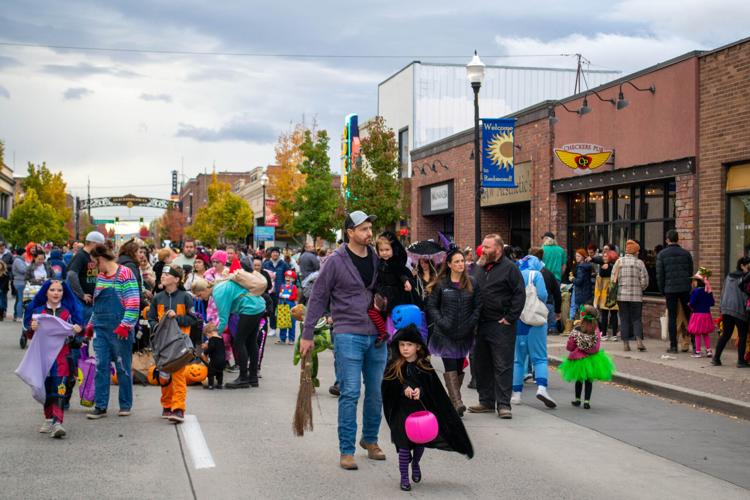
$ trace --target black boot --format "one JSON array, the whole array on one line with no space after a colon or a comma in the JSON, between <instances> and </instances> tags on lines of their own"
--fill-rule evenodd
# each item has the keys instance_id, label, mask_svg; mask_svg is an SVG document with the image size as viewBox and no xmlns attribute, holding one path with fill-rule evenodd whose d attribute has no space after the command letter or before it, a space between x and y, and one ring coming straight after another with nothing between
<instances>
[{"instance_id":1,"label":"black boot","mask_svg":"<svg viewBox=\"0 0 750 500\"><path fill-rule=\"evenodd\" d=\"M249 388L250 386L250 380L246 377L241 376L231 382L227 382L224 386L228 389L232 389Z\"/></svg>"}]
</instances>

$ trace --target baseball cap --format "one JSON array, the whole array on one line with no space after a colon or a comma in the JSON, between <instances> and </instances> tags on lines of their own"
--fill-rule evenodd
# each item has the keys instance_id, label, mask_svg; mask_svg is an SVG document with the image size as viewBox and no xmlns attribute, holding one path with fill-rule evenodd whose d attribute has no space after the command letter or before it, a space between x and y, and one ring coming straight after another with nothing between
<instances>
[{"instance_id":1,"label":"baseball cap","mask_svg":"<svg viewBox=\"0 0 750 500\"><path fill-rule=\"evenodd\" d=\"M183 277L183 270L178 266L172 266L168 265L163 267L162 273L165 273L175 277L179 279L180 281Z\"/></svg>"},{"instance_id":2,"label":"baseball cap","mask_svg":"<svg viewBox=\"0 0 750 500\"><path fill-rule=\"evenodd\" d=\"M105 244L105 238L103 234L97 231L90 231L86 236L85 241L100 244Z\"/></svg>"},{"instance_id":3,"label":"baseball cap","mask_svg":"<svg viewBox=\"0 0 750 500\"><path fill-rule=\"evenodd\" d=\"M345 229L352 229L357 227L365 222L374 222L378 218L373 215L368 215L364 212L359 210L351 213L347 216L345 224Z\"/></svg>"}]
</instances>

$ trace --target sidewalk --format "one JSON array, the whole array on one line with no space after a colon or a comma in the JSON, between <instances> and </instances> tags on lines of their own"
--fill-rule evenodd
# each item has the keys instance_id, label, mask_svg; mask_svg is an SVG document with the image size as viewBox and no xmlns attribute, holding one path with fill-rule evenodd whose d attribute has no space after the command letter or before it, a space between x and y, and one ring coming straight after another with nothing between
<instances>
[{"instance_id":1,"label":"sidewalk","mask_svg":"<svg viewBox=\"0 0 750 500\"><path fill-rule=\"evenodd\" d=\"M742 369L735 368L736 351L727 349L722 356L723 366L718 367L712 366L710 358L691 358L690 353L666 354L666 343L653 339L644 340L647 352L638 352L635 347L635 342L631 342L632 351L624 353L622 342L603 342L601 347L614 357L617 373L612 381L648 391L658 395L688 403L702 406L745 418L750 420L750 368ZM568 338L564 336L548 336L548 353L551 364L557 365L567 357L566 343Z\"/></svg>"}]
</instances>

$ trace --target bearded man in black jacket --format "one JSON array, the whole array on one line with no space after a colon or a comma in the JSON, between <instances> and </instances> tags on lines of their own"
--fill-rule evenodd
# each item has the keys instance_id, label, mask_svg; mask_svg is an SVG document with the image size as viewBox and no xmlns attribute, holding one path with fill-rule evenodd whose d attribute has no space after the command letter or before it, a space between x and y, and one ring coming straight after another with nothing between
<instances>
[{"instance_id":1,"label":"bearded man in black jacket","mask_svg":"<svg viewBox=\"0 0 750 500\"><path fill-rule=\"evenodd\" d=\"M525 305L525 288L523 276L514 261L503 255L503 240L498 234L490 234L485 237L482 244L482 256L475 267L474 275L483 298L482 310L479 320L474 355L479 401L479 405L469 407L469 413L488 413L497 410L498 416L504 419L512 419L510 399L511 395L516 331L516 323Z\"/></svg>"}]
</instances>

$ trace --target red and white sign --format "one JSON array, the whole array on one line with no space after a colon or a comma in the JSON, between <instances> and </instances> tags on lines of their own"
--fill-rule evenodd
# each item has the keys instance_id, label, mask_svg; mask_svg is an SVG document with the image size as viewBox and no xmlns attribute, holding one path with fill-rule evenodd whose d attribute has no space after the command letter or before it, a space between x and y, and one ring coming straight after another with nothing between
<instances>
[{"instance_id":1,"label":"red and white sign","mask_svg":"<svg viewBox=\"0 0 750 500\"><path fill-rule=\"evenodd\" d=\"M273 213L273 209L276 203L276 200L270 199L266 199L265 213L264 216L265 226L269 226L278 227L279 222L277 214Z\"/></svg>"}]
</instances>

